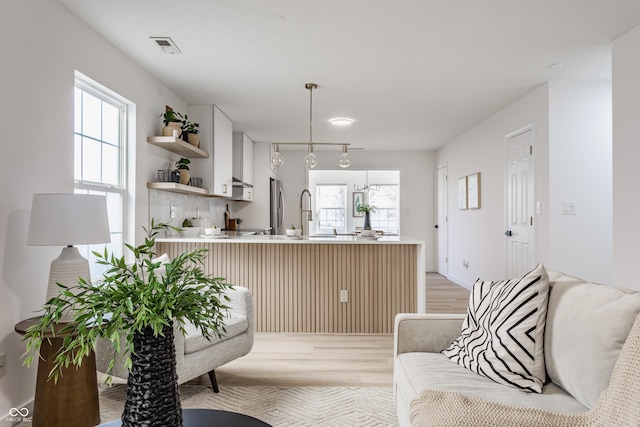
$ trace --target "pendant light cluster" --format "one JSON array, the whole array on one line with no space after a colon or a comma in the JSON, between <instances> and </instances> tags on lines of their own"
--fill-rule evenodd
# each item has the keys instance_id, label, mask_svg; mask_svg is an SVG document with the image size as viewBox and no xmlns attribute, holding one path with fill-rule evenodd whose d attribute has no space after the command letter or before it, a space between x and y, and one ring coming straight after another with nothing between
<instances>
[{"instance_id":1,"label":"pendant light cluster","mask_svg":"<svg viewBox=\"0 0 640 427\"><path fill-rule=\"evenodd\" d=\"M281 145L307 145L308 149L308 152L304 159L304 164L307 169L311 169L317 167L317 158L313 151L314 145L333 146L342 146L342 153L339 158L338 165L342 168L347 168L352 164L348 154L348 149L349 143L323 143L313 142L313 90L319 87L314 83L306 83L305 88L309 90L310 96L309 121L309 142L284 142L272 143L274 152L271 158L271 165L276 168L281 167L284 163L284 158L279 150Z\"/></svg>"}]
</instances>

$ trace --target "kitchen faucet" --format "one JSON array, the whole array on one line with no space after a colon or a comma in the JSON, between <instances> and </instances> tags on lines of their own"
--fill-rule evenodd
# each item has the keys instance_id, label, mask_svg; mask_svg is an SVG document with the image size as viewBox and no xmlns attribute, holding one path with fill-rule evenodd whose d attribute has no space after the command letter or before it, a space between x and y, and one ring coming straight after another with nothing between
<instances>
[{"instance_id":1,"label":"kitchen faucet","mask_svg":"<svg viewBox=\"0 0 640 427\"><path fill-rule=\"evenodd\" d=\"M299 208L299 229L301 230L301 234L304 235L304 227L302 219L303 215L303 211L308 213L307 220L312 221L313 220L312 216L311 203L311 195L308 189L304 189L301 193L300 197ZM303 197L305 193L308 194L308 198L309 202L308 205L308 209L303 209Z\"/></svg>"}]
</instances>

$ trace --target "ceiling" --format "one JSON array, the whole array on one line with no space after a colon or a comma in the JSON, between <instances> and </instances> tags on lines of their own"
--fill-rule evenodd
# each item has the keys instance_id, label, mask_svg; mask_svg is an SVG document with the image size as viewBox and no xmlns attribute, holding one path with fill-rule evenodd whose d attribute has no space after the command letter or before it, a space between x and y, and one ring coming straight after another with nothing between
<instances>
[{"instance_id":1,"label":"ceiling","mask_svg":"<svg viewBox=\"0 0 640 427\"><path fill-rule=\"evenodd\" d=\"M318 89L313 92L313 141L318 142L347 142L367 150L433 150L549 80L611 78L611 42L640 24L640 0L226 0L59 0L82 20L150 72L188 104L211 103L218 105L233 121L235 130L245 131L254 141L309 141L309 93L304 83L318 83ZM149 37L171 37L183 54L166 55ZM349 128L329 125L329 117L347 116L356 120ZM557 62L565 66L559 69L548 68Z\"/></svg>"}]
</instances>

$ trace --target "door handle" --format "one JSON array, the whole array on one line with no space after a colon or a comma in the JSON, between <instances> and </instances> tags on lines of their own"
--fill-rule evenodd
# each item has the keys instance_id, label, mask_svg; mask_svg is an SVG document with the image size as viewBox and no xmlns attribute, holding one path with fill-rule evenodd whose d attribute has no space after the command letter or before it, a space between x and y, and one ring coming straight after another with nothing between
<instances>
[{"instance_id":1,"label":"door handle","mask_svg":"<svg viewBox=\"0 0 640 427\"><path fill-rule=\"evenodd\" d=\"M511 230L507 230L505 233L505 234L507 237L511 237L512 236L512 232Z\"/></svg>"}]
</instances>

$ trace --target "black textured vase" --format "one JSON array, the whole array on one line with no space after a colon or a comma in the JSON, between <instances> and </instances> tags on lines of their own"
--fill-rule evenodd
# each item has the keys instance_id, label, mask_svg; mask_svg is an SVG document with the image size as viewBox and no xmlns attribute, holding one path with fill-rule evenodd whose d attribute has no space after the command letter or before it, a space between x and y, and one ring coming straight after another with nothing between
<instances>
[{"instance_id":1,"label":"black textured vase","mask_svg":"<svg viewBox=\"0 0 640 427\"><path fill-rule=\"evenodd\" d=\"M370 217L370 212L365 212L364 223L364 229L367 230L371 230Z\"/></svg>"},{"instance_id":2,"label":"black textured vase","mask_svg":"<svg viewBox=\"0 0 640 427\"><path fill-rule=\"evenodd\" d=\"M122 427L153 427L166 426L183 427L182 414L177 378L173 326L165 326L163 330L164 336L154 337L152 329L148 328L142 333L135 333L134 338L134 345L135 353L131 355L132 359L132 367L128 377L125 405L122 418Z\"/></svg>"}]
</instances>

